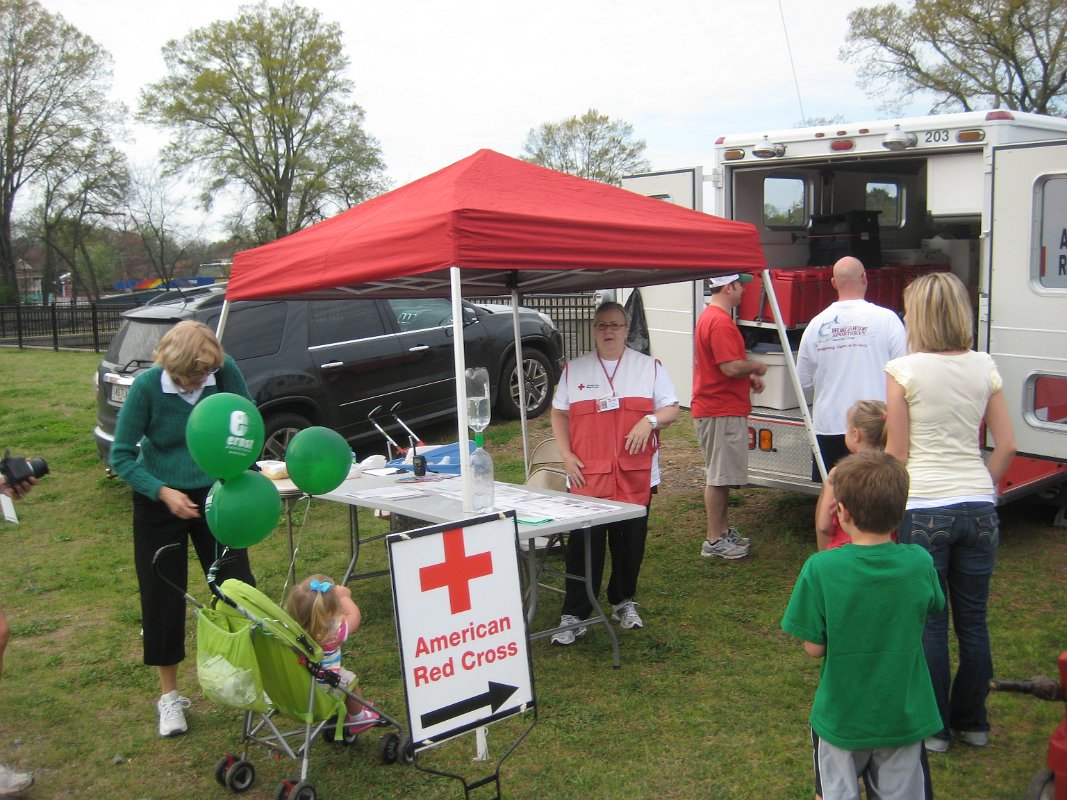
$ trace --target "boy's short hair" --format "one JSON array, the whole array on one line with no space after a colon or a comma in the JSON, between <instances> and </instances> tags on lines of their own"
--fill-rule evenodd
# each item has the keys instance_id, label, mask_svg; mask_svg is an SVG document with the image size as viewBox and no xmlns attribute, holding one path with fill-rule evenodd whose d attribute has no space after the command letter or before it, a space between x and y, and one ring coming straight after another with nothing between
<instances>
[{"instance_id":1,"label":"boy's short hair","mask_svg":"<svg viewBox=\"0 0 1067 800\"><path fill-rule=\"evenodd\" d=\"M909 489L909 478L905 466L886 452L869 450L851 454L837 463L834 472L833 488L836 499L847 508L858 530L869 533L890 533L897 527L904 513Z\"/></svg>"}]
</instances>

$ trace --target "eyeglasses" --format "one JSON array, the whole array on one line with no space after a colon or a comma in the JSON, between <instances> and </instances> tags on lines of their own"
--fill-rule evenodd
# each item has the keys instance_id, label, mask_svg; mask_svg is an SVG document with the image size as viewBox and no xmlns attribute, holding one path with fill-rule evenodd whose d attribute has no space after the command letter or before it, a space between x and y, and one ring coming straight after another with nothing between
<instances>
[{"instance_id":1,"label":"eyeglasses","mask_svg":"<svg viewBox=\"0 0 1067 800\"><path fill-rule=\"evenodd\" d=\"M595 323L594 328L598 331L604 332L609 331L618 331L627 327L626 323Z\"/></svg>"},{"instance_id":2,"label":"eyeglasses","mask_svg":"<svg viewBox=\"0 0 1067 800\"><path fill-rule=\"evenodd\" d=\"M205 371L195 371L188 373L186 377L192 380L201 380L218 372L220 368L216 367Z\"/></svg>"}]
</instances>

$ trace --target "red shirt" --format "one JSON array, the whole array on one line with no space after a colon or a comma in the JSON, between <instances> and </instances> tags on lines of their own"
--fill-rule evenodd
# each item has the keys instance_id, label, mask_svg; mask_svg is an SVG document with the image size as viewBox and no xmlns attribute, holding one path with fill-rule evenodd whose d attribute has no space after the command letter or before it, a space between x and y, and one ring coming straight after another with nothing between
<instances>
[{"instance_id":1,"label":"red shirt","mask_svg":"<svg viewBox=\"0 0 1067 800\"><path fill-rule=\"evenodd\" d=\"M694 363L691 417L723 417L734 416L747 417L751 410L750 391L750 381L748 376L732 378L724 374L719 365L726 362L743 360L747 357L743 336L728 312L713 304L708 304L698 320L694 336Z\"/></svg>"}]
</instances>

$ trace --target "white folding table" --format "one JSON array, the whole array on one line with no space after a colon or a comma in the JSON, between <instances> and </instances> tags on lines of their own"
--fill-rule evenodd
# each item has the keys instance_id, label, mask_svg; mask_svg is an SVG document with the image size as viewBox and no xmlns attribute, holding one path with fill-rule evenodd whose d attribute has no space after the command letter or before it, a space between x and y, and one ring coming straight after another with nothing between
<instances>
[{"instance_id":1,"label":"white folding table","mask_svg":"<svg viewBox=\"0 0 1067 800\"><path fill-rule=\"evenodd\" d=\"M519 543L530 543L536 537L583 535L585 551L585 575L566 575L566 578L583 580L595 614L588 622L603 625L611 641L614 667L621 667L621 657L616 634L592 590L590 529L596 526L638 517L647 513L644 506L576 495L545 489L495 482L496 510L516 510ZM360 544L383 536L360 540L358 533L357 508L373 508L432 524L462 520L477 515L463 512L459 477L412 483L410 472L387 476L364 474L345 481L336 490L317 497L350 505L351 541L351 559L344 581L381 574L385 571L355 575ZM537 609L537 598L541 566L535 549L531 544L519 555L525 557L529 584L527 619L531 624ZM547 637L566 628L556 627L529 634L531 640Z\"/></svg>"}]
</instances>

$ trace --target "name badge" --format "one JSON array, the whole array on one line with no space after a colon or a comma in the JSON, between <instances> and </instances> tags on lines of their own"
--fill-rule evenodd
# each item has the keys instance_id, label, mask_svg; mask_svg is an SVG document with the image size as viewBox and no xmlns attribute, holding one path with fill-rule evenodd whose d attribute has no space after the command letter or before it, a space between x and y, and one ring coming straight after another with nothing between
<instances>
[{"instance_id":1,"label":"name badge","mask_svg":"<svg viewBox=\"0 0 1067 800\"><path fill-rule=\"evenodd\" d=\"M605 396L597 399L597 407L599 412L617 410L620 406L619 398L614 396Z\"/></svg>"}]
</instances>

